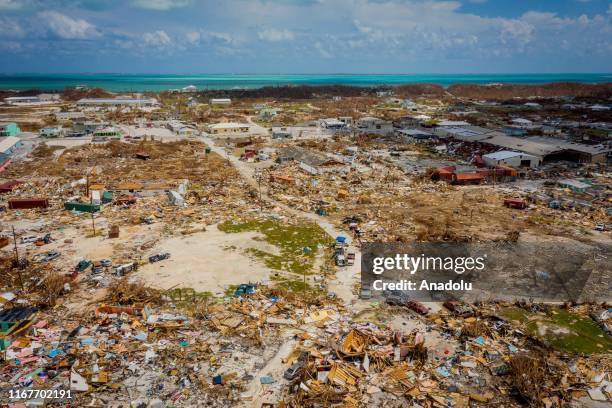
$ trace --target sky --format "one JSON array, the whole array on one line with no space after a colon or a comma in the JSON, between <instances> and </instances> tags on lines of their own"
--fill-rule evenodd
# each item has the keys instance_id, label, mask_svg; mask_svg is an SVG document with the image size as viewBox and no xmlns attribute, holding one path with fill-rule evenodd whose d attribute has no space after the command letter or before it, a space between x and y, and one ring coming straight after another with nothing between
<instances>
[{"instance_id":1,"label":"sky","mask_svg":"<svg viewBox=\"0 0 612 408\"><path fill-rule=\"evenodd\" d=\"M438 73L612 73L612 2L606 0L212 0L0 0L0 73L67 73L90 72L137 73L244 73L376 73L383 74Z\"/></svg>"}]
</instances>

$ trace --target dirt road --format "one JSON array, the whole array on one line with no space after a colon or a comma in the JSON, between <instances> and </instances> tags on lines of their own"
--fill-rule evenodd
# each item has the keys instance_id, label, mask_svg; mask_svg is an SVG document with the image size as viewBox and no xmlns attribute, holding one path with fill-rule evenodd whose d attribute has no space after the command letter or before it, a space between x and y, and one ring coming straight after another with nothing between
<instances>
[{"instance_id":1,"label":"dirt road","mask_svg":"<svg viewBox=\"0 0 612 408\"><path fill-rule=\"evenodd\" d=\"M348 305L352 304L358 301L357 297L352 293L352 289L358 280L360 275L361 253L359 246L354 243L350 235L331 224L327 218L316 214L302 211L292 208L276 200L267 193L266 188L262 186L261 193L262 200L274 203L274 205L282 208L289 213L297 217L305 218L315 222L333 238L342 235L347 237L348 250L355 253L355 261L353 265L338 268L335 278L329 282L329 290L334 293ZM259 189L256 172L254 168L247 163L239 160L239 158L227 153L224 148L215 145L213 139L207 136L203 136L203 142L214 152L218 154L222 157L226 157L248 183L255 189Z\"/></svg>"}]
</instances>

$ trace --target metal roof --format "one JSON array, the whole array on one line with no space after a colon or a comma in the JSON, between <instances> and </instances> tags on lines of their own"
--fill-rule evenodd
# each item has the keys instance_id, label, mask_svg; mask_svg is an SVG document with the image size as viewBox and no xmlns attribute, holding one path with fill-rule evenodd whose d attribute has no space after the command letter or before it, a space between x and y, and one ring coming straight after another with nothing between
<instances>
[{"instance_id":1,"label":"metal roof","mask_svg":"<svg viewBox=\"0 0 612 408\"><path fill-rule=\"evenodd\" d=\"M26 319L31 315L37 311L37 309L33 307L14 307L16 308L5 309L0 311L0 322L17 322Z\"/></svg>"},{"instance_id":2,"label":"metal roof","mask_svg":"<svg viewBox=\"0 0 612 408\"><path fill-rule=\"evenodd\" d=\"M4 153L5 152L14 146L22 140L17 137L13 136L7 136L9 137L2 138L0 141L0 153Z\"/></svg>"},{"instance_id":3,"label":"metal roof","mask_svg":"<svg viewBox=\"0 0 612 408\"><path fill-rule=\"evenodd\" d=\"M519 156L531 156L535 158L535 156L529 155L523 152L517 152L505 150L501 150L503 151L493 152L495 153L486 154L481 157L494 160L503 160Z\"/></svg>"}]
</instances>

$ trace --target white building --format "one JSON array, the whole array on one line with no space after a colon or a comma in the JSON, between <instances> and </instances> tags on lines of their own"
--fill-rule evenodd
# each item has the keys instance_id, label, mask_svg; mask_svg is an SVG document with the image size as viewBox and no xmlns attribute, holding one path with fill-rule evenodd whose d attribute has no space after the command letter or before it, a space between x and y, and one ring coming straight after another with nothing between
<instances>
[{"instance_id":1,"label":"white building","mask_svg":"<svg viewBox=\"0 0 612 408\"><path fill-rule=\"evenodd\" d=\"M52 94L46 93L42 93L44 94L39 94L38 97L41 102L46 102L59 101L61 98L60 94L55 94L57 93Z\"/></svg>"},{"instance_id":2,"label":"white building","mask_svg":"<svg viewBox=\"0 0 612 408\"><path fill-rule=\"evenodd\" d=\"M537 168L540 164L540 158L536 156L524 153L505 150L483 155L482 157L486 165L490 167L501 165L509 166L517 168L524 167Z\"/></svg>"},{"instance_id":3,"label":"white building","mask_svg":"<svg viewBox=\"0 0 612 408\"><path fill-rule=\"evenodd\" d=\"M81 119L85 118L85 115L81 112L78 111L74 112L58 112L54 113L56 120L64 121L66 120Z\"/></svg>"},{"instance_id":4,"label":"white building","mask_svg":"<svg viewBox=\"0 0 612 408\"><path fill-rule=\"evenodd\" d=\"M229 98L211 98L209 101L210 105L231 105L231 99Z\"/></svg>"},{"instance_id":5,"label":"white building","mask_svg":"<svg viewBox=\"0 0 612 408\"><path fill-rule=\"evenodd\" d=\"M344 122L334 118L325 118L327 119L323 119L319 120L319 126L322 128L332 130L340 130L344 128L345 128L346 124Z\"/></svg>"},{"instance_id":6,"label":"white building","mask_svg":"<svg viewBox=\"0 0 612 408\"><path fill-rule=\"evenodd\" d=\"M55 102L60 100L60 94L40 94L35 96L26 96L8 97L4 99L5 103L12 105L20 105L41 104L45 104Z\"/></svg>"},{"instance_id":7,"label":"white building","mask_svg":"<svg viewBox=\"0 0 612 408\"><path fill-rule=\"evenodd\" d=\"M513 126L524 129L532 128L534 123L530 120L522 118L516 118L509 121L511 122Z\"/></svg>"},{"instance_id":8,"label":"white building","mask_svg":"<svg viewBox=\"0 0 612 408\"><path fill-rule=\"evenodd\" d=\"M385 135L389 134L393 134L394 130L392 123L378 118L372 117L363 117L358 120L356 125L357 129L363 132Z\"/></svg>"},{"instance_id":9,"label":"white building","mask_svg":"<svg viewBox=\"0 0 612 408\"><path fill-rule=\"evenodd\" d=\"M114 106L112 107L121 106L150 107L159 105L158 99L147 97L138 97L136 98L128 96L118 96L114 98L84 98L77 101L77 106Z\"/></svg>"},{"instance_id":10,"label":"white building","mask_svg":"<svg viewBox=\"0 0 612 408\"><path fill-rule=\"evenodd\" d=\"M196 131L195 127L176 120L172 120L168 122L167 127L170 130L174 133L180 136L192 136Z\"/></svg>"},{"instance_id":11,"label":"white building","mask_svg":"<svg viewBox=\"0 0 612 408\"><path fill-rule=\"evenodd\" d=\"M182 92L197 92L197 87L193 85L189 85L187 86L182 88L181 91Z\"/></svg>"},{"instance_id":12,"label":"white building","mask_svg":"<svg viewBox=\"0 0 612 408\"><path fill-rule=\"evenodd\" d=\"M463 121L444 120L437 123L437 127L441 127L456 128L471 126L471 124L467 122Z\"/></svg>"},{"instance_id":13,"label":"white building","mask_svg":"<svg viewBox=\"0 0 612 408\"><path fill-rule=\"evenodd\" d=\"M207 128L209 133L215 134L238 133L248 133L250 129L250 125L246 124L236 123L229 122L231 123L220 123L209 125Z\"/></svg>"}]
</instances>

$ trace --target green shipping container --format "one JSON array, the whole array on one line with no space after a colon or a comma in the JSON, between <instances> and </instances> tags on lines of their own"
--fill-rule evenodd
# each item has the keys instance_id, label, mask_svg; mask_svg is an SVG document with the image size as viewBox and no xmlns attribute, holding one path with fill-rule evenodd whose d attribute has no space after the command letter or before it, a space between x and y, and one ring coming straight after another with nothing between
<instances>
[{"instance_id":1,"label":"green shipping container","mask_svg":"<svg viewBox=\"0 0 612 408\"><path fill-rule=\"evenodd\" d=\"M87 212L91 213L100 211L100 206L99 204L95 204L78 202L65 202L64 204L64 208L68 210L74 210L82 212Z\"/></svg>"}]
</instances>

